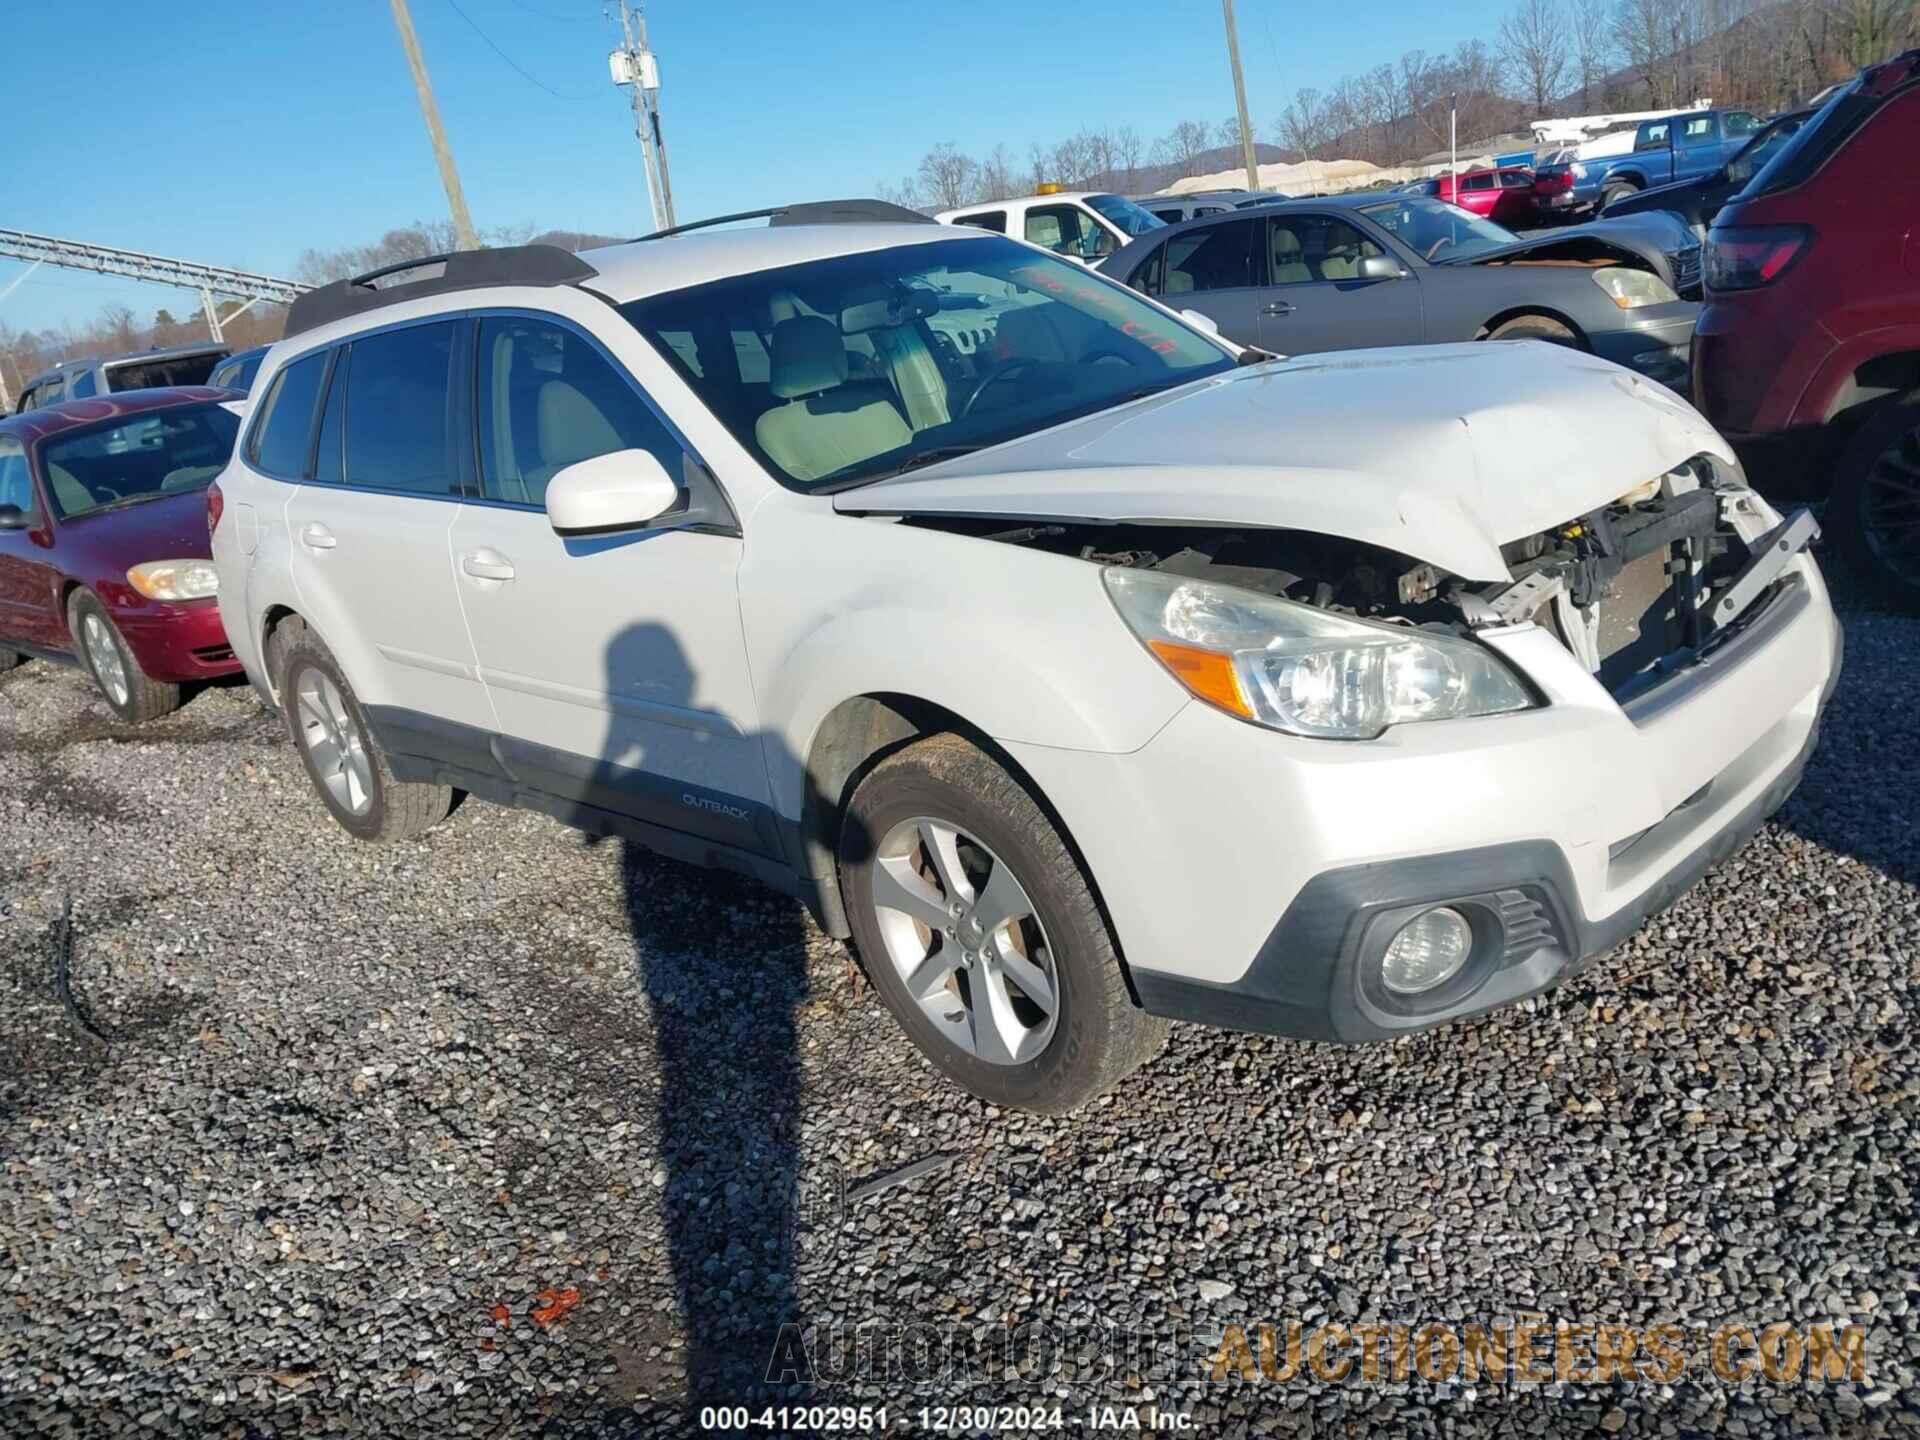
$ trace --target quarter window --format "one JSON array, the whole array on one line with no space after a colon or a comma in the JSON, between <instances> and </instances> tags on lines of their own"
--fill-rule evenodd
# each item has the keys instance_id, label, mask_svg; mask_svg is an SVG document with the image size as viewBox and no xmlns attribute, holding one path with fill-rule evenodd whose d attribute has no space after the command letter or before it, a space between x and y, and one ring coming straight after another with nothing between
<instances>
[{"instance_id":1,"label":"quarter window","mask_svg":"<svg viewBox=\"0 0 1920 1440\"><path fill-rule=\"evenodd\" d=\"M455 323L436 322L365 336L350 346L345 402L345 470L347 483L359 487L443 495L459 493L453 445L451 374Z\"/></svg>"},{"instance_id":2,"label":"quarter window","mask_svg":"<svg viewBox=\"0 0 1920 1440\"><path fill-rule=\"evenodd\" d=\"M250 463L267 475L296 480L308 476L316 407L325 373L326 353L322 352L299 359L286 367L276 379L261 421L251 438Z\"/></svg>"},{"instance_id":3,"label":"quarter window","mask_svg":"<svg viewBox=\"0 0 1920 1440\"><path fill-rule=\"evenodd\" d=\"M0 436L0 507L12 506L25 514L35 510L33 492L23 442L9 436Z\"/></svg>"},{"instance_id":4,"label":"quarter window","mask_svg":"<svg viewBox=\"0 0 1920 1440\"><path fill-rule=\"evenodd\" d=\"M483 495L494 500L540 507L553 475L568 465L618 451L642 448L653 453L672 476L680 473L682 448L625 376L579 333L555 323L520 317L488 317L479 325L478 411Z\"/></svg>"},{"instance_id":5,"label":"quarter window","mask_svg":"<svg viewBox=\"0 0 1920 1440\"><path fill-rule=\"evenodd\" d=\"M94 396L97 392L96 372L90 367L74 375L70 388L70 398L84 398Z\"/></svg>"}]
</instances>

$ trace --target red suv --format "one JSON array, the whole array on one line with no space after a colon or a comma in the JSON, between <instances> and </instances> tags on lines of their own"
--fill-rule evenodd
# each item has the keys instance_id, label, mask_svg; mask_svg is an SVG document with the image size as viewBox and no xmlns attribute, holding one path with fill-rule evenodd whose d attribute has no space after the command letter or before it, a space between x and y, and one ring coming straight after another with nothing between
<instances>
[{"instance_id":1,"label":"red suv","mask_svg":"<svg viewBox=\"0 0 1920 1440\"><path fill-rule=\"evenodd\" d=\"M1824 520L1831 540L1861 578L1889 603L1920 611L1920 164L1920 49L1867 69L1826 103L1716 217L1704 248L1705 302L1693 338L1692 379L1695 405L1740 448L1756 478L1805 477L1832 496Z\"/></svg>"},{"instance_id":2,"label":"red suv","mask_svg":"<svg viewBox=\"0 0 1920 1440\"><path fill-rule=\"evenodd\" d=\"M1511 228L1530 225L1538 219L1539 207L1534 188L1535 181L1532 169L1517 166L1464 172L1456 176L1448 174L1437 177L1435 197Z\"/></svg>"},{"instance_id":3,"label":"red suv","mask_svg":"<svg viewBox=\"0 0 1920 1440\"><path fill-rule=\"evenodd\" d=\"M240 421L223 403L243 398L235 391L199 387L143 390L58 404L0 421L0 671L29 656L79 660L121 720L146 721L179 707L182 684L239 672L218 613L208 523L219 493L208 489L230 456Z\"/></svg>"}]
</instances>

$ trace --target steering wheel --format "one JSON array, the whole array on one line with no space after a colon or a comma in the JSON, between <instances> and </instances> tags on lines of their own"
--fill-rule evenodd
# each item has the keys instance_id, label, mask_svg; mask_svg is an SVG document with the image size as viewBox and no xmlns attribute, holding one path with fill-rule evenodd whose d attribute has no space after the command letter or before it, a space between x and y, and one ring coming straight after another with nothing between
<instances>
[{"instance_id":1,"label":"steering wheel","mask_svg":"<svg viewBox=\"0 0 1920 1440\"><path fill-rule=\"evenodd\" d=\"M1091 352L1080 357L1080 364L1093 364L1101 361L1108 360L1131 366L1133 362L1125 356L1112 349L1103 349Z\"/></svg>"},{"instance_id":2,"label":"steering wheel","mask_svg":"<svg viewBox=\"0 0 1920 1440\"><path fill-rule=\"evenodd\" d=\"M979 380L961 404L956 419L968 416L978 400L988 389L1039 362L1030 357L1017 357L992 366Z\"/></svg>"},{"instance_id":3,"label":"steering wheel","mask_svg":"<svg viewBox=\"0 0 1920 1440\"><path fill-rule=\"evenodd\" d=\"M1455 243L1452 237L1442 235L1425 253L1425 258L1430 261L1443 249Z\"/></svg>"}]
</instances>

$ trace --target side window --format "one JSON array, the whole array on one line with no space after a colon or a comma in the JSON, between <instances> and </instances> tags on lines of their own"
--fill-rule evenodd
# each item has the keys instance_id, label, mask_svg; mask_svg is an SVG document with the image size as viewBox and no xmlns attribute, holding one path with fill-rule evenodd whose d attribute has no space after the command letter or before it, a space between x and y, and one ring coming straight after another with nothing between
<instances>
[{"instance_id":1,"label":"side window","mask_svg":"<svg viewBox=\"0 0 1920 1440\"><path fill-rule=\"evenodd\" d=\"M1187 218L1181 209L1177 208L1156 209L1152 212L1160 219L1170 224L1178 223Z\"/></svg>"},{"instance_id":2,"label":"side window","mask_svg":"<svg viewBox=\"0 0 1920 1440\"><path fill-rule=\"evenodd\" d=\"M1467 177L1463 186L1464 191L1488 191L1495 188L1495 176L1484 173Z\"/></svg>"},{"instance_id":3,"label":"side window","mask_svg":"<svg viewBox=\"0 0 1920 1440\"><path fill-rule=\"evenodd\" d=\"M1635 145L1635 150L1645 150L1661 148L1669 145L1670 135L1670 126L1666 121L1656 124L1650 124L1644 127Z\"/></svg>"},{"instance_id":4,"label":"side window","mask_svg":"<svg viewBox=\"0 0 1920 1440\"><path fill-rule=\"evenodd\" d=\"M1248 218L1225 221L1171 237L1166 245L1166 294L1249 287L1263 282L1254 252L1255 238L1262 222Z\"/></svg>"},{"instance_id":5,"label":"side window","mask_svg":"<svg viewBox=\"0 0 1920 1440\"><path fill-rule=\"evenodd\" d=\"M1694 143L1713 140L1714 136L1714 118L1710 115L1688 120L1683 127L1682 136L1682 143Z\"/></svg>"},{"instance_id":6,"label":"side window","mask_svg":"<svg viewBox=\"0 0 1920 1440\"><path fill-rule=\"evenodd\" d=\"M455 322L434 322L361 337L351 345L345 399L345 476L352 486L445 496L460 492L453 450L454 428L448 419L453 401L450 382L455 333Z\"/></svg>"},{"instance_id":7,"label":"side window","mask_svg":"<svg viewBox=\"0 0 1920 1440\"><path fill-rule=\"evenodd\" d=\"M1532 178L1524 172L1515 171L1501 173L1500 180L1501 189L1527 189L1532 187Z\"/></svg>"},{"instance_id":8,"label":"side window","mask_svg":"<svg viewBox=\"0 0 1920 1440\"><path fill-rule=\"evenodd\" d=\"M261 419L249 441L248 460L263 473L283 479L298 480L308 476L316 409L326 368L326 353L322 352L301 359L285 367L278 377Z\"/></svg>"},{"instance_id":9,"label":"side window","mask_svg":"<svg viewBox=\"0 0 1920 1440\"><path fill-rule=\"evenodd\" d=\"M36 403L41 406L49 406L60 402L66 398L64 377L56 376L44 383L37 396Z\"/></svg>"},{"instance_id":10,"label":"side window","mask_svg":"<svg viewBox=\"0 0 1920 1440\"><path fill-rule=\"evenodd\" d=\"M1084 220L1077 207L1066 205L1029 208L1024 217L1024 239L1060 254L1076 256L1080 254Z\"/></svg>"},{"instance_id":11,"label":"side window","mask_svg":"<svg viewBox=\"0 0 1920 1440\"><path fill-rule=\"evenodd\" d=\"M956 217L953 223L982 229L1002 234L1006 233L1007 219L1005 211L986 211Z\"/></svg>"},{"instance_id":12,"label":"side window","mask_svg":"<svg viewBox=\"0 0 1920 1440\"><path fill-rule=\"evenodd\" d=\"M478 416L483 494L489 499L539 506L554 475L566 466L612 452L637 448L651 451L676 480L681 472L682 448L625 376L579 333L555 323L521 317L487 317L480 323L478 349Z\"/></svg>"},{"instance_id":13,"label":"side window","mask_svg":"<svg viewBox=\"0 0 1920 1440\"><path fill-rule=\"evenodd\" d=\"M0 507L13 507L24 513L35 511L34 495L27 464L23 442L11 436L0 436Z\"/></svg>"},{"instance_id":14,"label":"side window","mask_svg":"<svg viewBox=\"0 0 1920 1440\"><path fill-rule=\"evenodd\" d=\"M1733 111L1725 114L1722 119L1724 133L1727 138L1741 138L1749 136L1758 129L1758 120L1749 112Z\"/></svg>"},{"instance_id":15,"label":"side window","mask_svg":"<svg viewBox=\"0 0 1920 1440\"><path fill-rule=\"evenodd\" d=\"M85 398L97 394L97 384L95 372L90 366L73 377L69 390L69 398Z\"/></svg>"},{"instance_id":16,"label":"side window","mask_svg":"<svg viewBox=\"0 0 1920 1440\"><path fill-rule=\"evenodd\" d=\"M1163 291L1165 283L1165 269L1167 246L1162 244L1153 249L1145 261L1135 272L1134 281L1135 287L1148 295L1159 296Z\"/></svg>"}]
</instances>

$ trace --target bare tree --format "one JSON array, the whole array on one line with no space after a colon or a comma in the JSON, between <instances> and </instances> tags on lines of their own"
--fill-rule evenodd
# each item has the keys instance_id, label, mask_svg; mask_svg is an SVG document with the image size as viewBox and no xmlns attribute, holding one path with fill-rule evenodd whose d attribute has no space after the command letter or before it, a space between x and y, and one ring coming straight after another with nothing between
<instances>
[{"instance_id":1,"label":"bare tree","mask_svg":"<svg viewBox=\"0 0 1920 1440\"><path fill-rule=\"evenodd\" d=\"M1328 138L1328 106L1316 89L1308 88L1296 92L1277 122L1275 132L1278 141L1283 147L1298 151L1304 159L1317 159L1320 147Z\"/></svg>"},{"instance_id":2,"label":"bare tree","mask_svg":"<svg viewBox=\"0 0 1920 1440\"><path fill-rule=\"evenodd\" d=\"M1136 187L1143 154L1143 145L1140 135L1130 126L1123 126L1112 133L1114 162L1123 177L1124 187L1130 191Z\"/></svg>"},{"instance_id":3,"label":"bare tree","mask_svg":"<svg viewBox=\"0 0 1920 1440\"><path fill-rule=\"evenodd\" d=\"M1567 67L1569 47L1565 14L1557 0L1521 0L1520 4L1502 20L1500 30L1500 53L1531 99L1536 112L1543 115L1549 102L1558 95Z\"/></svg>"},{"instance_id":4,"label":"bare tree","mask_svg":"<svg viewBox=\"0 0 1920 1440\"><path fill-rule=\"evenodd\" d=\"M1213 138L1211 128L1206 122L1187 120L1179 123L1156 143L1156 152L1162 162L1177 169L1182 177L1198 175L1201 157L1212 145Z\"/></svg>"},{"instance_id":5,"label":"bare tree","mask_svg":"<svg viewBox=\"0 0 1920 1440\"><path fill-rule=\"evenodd\" d=\"M942 209L950 209L965 203L971 198L975 183L976 163L949 141L937 144L922 157L917 169L921 189L931 203Z\"/></svg>"},{"instance_id":6,"label":"bare tree","mask_svg":"<svg viewBox=\"0 0 1920 1440\"><path fill-rule=\"evenodd\" d=\"M1645 91L1647 103L1656 109L1673 102L1667 61L1665 23L1666 0L1620 0L1614 19L1614 36L1626 64L1634 70Z\"/></svg>"},{"instance_id":7,"label":"bare tree","mask_svg":"<svg viewBox=\"0 0 1920 1440\"><path fill-rule=\"evenodd\" d=\"M1004 199L1015 194L1017 187L1012 160L1004 144L997 144L979 167L976 187L978 198L982 200Z\"/></svg>"},{"instance_id":8,"label":"bare tree","mask_svg":"<svg viewBox=\"0 0 1920 1440\"><path fill-rule=\"evenodd\" d=\"M1567 0L1572 47L1581 90L1581 108L1590 114L1599 108L1601 101L1597 88L1611 69L1614 53L1614 33L1606 0Z\"/></svg>"}]
</instances>

